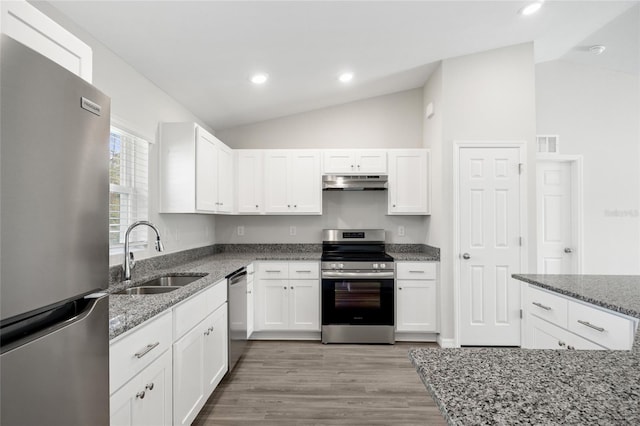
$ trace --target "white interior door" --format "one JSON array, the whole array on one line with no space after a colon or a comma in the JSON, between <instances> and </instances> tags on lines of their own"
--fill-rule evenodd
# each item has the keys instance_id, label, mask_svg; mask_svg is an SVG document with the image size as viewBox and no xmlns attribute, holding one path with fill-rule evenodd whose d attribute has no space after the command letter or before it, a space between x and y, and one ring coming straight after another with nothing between
<instances>
[{"instance_id":1,"label":"white interior door","mask_svg":"<svg viewBox=\"0 0 640 426\"><path fill-rule=\"evenodd\" d=\"M575 238L573 234L575 214L572 201L573 188L571 162L549 161L537 161L537 212L538 242L537 269L540 274L571 274L578 273Z\"/></svg>"},{"instance_id":2,"label":"white interior door","mask_svg":"<svg viewBox=\"0 0 640 426\"><path fill-rule=\"evenodd\" d=\"M459 224L460 260L459 345L515 346L520 344L520 286L513 281L511 274L521 272L520 221L520 147L485 148L481 147L461 147L459 161Z\"/></svg>"}]
</instances>

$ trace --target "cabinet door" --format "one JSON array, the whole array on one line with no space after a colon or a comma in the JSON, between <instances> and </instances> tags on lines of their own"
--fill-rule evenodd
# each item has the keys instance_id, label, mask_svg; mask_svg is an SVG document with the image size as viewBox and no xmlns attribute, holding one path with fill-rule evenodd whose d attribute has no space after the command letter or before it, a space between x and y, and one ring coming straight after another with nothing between
<instances>
[{"instance_id":1,"label":"cabinet door","mask_svg":"<svg viewBox=\"0 0 640 426\"><path fill-rule=\"evenodd\" d=\"M288 329L288 280L283 280L278 279L274 280L261 280L257 281L258 286L256 288L258 296L256 310L257 319L256 324L258 330L284 330Z\"/></svg>"},{"instance_id":2,"label":"cabinet door","mask_svg":"<svg viewBox=\"0 0 640 426\"><path fill-rule=\"evenodd\" d=\"M286 213L290 211L289 192L289 157L287 151L274 151L265 154L265 171L264 175L265 189L264 193L265 197L265 212L270 213Z\"/></svg>"},{"instance_id":3,"label":"cabinet door","mask_svg":"<svg viewBox=\"0 0 640 426\"><path fill-rule=\"evenodd\" d=\"M527 322L525 326L525 332L527 339L527 349L561 349L592 350L604 350L605 348L590 341L575 335L564 329L550 323L533 315L529 314L527 317Z\"/></svg>"},{"instance_id":4,"label":"cabinet door","mask_svg":"<svg viewBox=\"0 0 640 426\"><path fill-rule=\"evenodd\" d=\"M321 192L322 188L320 166L320 160L319 153L315 151L294 151L291 155L290 170L291 172L289 180L290 184L290 200L291 210L293 213L318 214L322 214Z\"/></svg>"},{"instance_id":5,"label":"cabinet door","mask_svg":"<svg viewBox=\"0 0 640 426\"><path fill-rule=\"evenodd\" d=\"M204 332L206 328L202 322L173 345L173 353L174 363L173 376L174 394L173 407L174 425L190 425L206 399L204 385Z\"/></svg>"},{"instance_id":6,"label":"cabinet door","mask_svg":"<svg viewBox=\"0 0 640 426\"><path fill-rule=\"evenodd\" d=\"M356 170L356 160L354 151L344 150L332 150L323 152L323 163L322 170L324 174L341 173L354 173Z\"/></svg>"},{"instance_id":7,"label":"cabinet door","mask_svg":"<svg viewBox=\"0 0 640 426\"><path fill-rule=\"evenodd\" d=\"M237 152L236 171L237 205L237 209L238 213L261 213L264 209L262 197L263 193L262 152L258 150L242 150Z\"/></svg>"},{"instance_id":8,"label":"cabinet door","mask_svg":"<svg viewBox=\"0 0 640 426\"><path fill-rule=\"evenodd\" d=\"M204 375L202 378L205 383L205 400L211 394L227 372L228 366L228 354L227 350L228 346L227 313L227 305L225 304L204 320L206 329L204 332Z\"/></svg>"},{"instance_id":9,"label":"cabinet door","mask_svg":"<svg viewBox=\"0 0 640 426\"><path fill-rule=\"evenodd\" d=\"M167 351L138 375L110 397L110 425L115 426L139 426L146 425L153 426L172 425L172 375L171 350Z\"/></svg>"},{"instance_id":10,"label":"cabinet door","mask_svg":"<svg viewBox=\"0 0 640 426\"><path fill-rule=\"evenodd\" d=\"M217 205L217 150L214 137L202 129L198 127L196 139L196 209L203 212L215 212Z\"/></svg>"},{"instance_id":11,"label":"cabinet door","mask_svg":"<svg viewBox=\"0 0 640 426\"><path fill-rule=\"evenodd\" d=\"M388 214L429 214L429 169L428 152L425 150L391 150L389 153L389 179L388 202Z\"/></svg>"},{"instance_id":12,"label":"cabinet door","mask_svg":"<svg viewBox=\"0 0 640 426\"><path fill-rule=\"evenodd\" d=\"M387 173L387 154L385 150L368 150L358 152L357 159L356 171L362 173Z\"/></svg>"},{"instance_id":13,"label":"cabinet door","mask_svg":"<svg viewBox=\"0 0 640 426\"><path fill-rule=\"evenodd\" d=\"M410 332L437 332L437 307L436 280L396 280L397 294L397 331Z\"/></svg>"},{"instance_id":14,"label":"cabinet door","mask_svg":"<svg viewBox=\"0 0 640 426\"><path fill-rule=\"evenodd\" d=\"M217 206L216 210L220 213L231 213L233 209L233 154L232 150L221 142L218 141L217 158L218 173L217 178Z\"/></svg>"},{"instance_id":15,"label":"cabinet door","mask_svg":"<svg viewBox=\"0 0 640 426\"><path fill-rule=\"evenodd\" d=\"M254 330L254 287L253 278L248 279L247 288L247 339L251 339L250 338Z\"/></svg>"},{"instance_id":16,"label":"cabinet door","mask_svg":"<svg viewBox=\"0 0 640 426\"><path fill-rule=\"evenodd\" d=\"M293 330L299 330L320 331L320 316L319 312L320 300L320 287L319 280L289 280L289 328Z\"/></svg>"}]
</instances>

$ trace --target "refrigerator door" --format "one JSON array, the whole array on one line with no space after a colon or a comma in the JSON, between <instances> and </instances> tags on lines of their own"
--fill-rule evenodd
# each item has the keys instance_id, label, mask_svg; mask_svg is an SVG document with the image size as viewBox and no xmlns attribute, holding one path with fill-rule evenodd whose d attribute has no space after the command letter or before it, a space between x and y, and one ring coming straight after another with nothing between
<instances>
[{"instance_id":1,"label":"refrigerator door","mask_svg":"<svg viewBox=\"0 0 640 426\"><path fill-rule=\"evenodd\" d=\"M18 318L108 286L108 208L109 186L108 172L109 152L110 99L91 85L70 72L5 35L2 35L0 81L1 85L0 160L0 289L0 320L4 325L7 318Z\"/></svg>"},{"instance_id":2,"label":"refrigerator door","mask_svg":"<svg viewBox=\"0 0 640 426\"><path fill-rule=\"evenodd\" d=\"M0 425L65 425L109 425L108 296L97 299L91 299L81 312L47 327L21 341L14 341L8 351L4 346L0 358L0 374L2 385L0 396Z\"/></svg>"}]
</instances>

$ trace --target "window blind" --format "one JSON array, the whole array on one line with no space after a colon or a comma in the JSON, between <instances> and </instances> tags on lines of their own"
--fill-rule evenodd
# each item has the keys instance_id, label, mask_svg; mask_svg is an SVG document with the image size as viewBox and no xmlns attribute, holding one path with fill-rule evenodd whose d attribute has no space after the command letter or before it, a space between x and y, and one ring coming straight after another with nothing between
<instances>
[{"instance_id":1,"label":"window blind","mask_svg":"<svg viewBox=\"0 0 640 426\"><path fill-rule=\"evenodd\" d=\"M110 136L110 152L109 177L110 181L109 220L109 235L110 249L123 248L126 231L130 224L138 220L148 220L148 170L149 142L116 127L112 126ZM138 227L131 233L130 240L133 246L147 244L148 231L147 227Z\"/></svg>"}]
</instances>

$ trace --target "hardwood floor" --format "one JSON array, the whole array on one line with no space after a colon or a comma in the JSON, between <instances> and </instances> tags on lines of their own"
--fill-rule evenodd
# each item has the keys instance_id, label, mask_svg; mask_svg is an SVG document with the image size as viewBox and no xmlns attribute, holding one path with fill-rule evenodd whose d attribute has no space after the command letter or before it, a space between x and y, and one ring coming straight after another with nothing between
<instances>
[{"instance_id":1,"label":"hardwood floor","mask_svg":"<svg viewBox=\"0 0 640 426\"><path fill-rule=\"evenodd\" d=\"M407 357L409 347L436 345L398 343L394 345L324 345L319 342L252 341L233 373L225 378L209 399L193 425L198 426L231 425L440 425L446 424Z\"/></svg>"}]
</instances>

